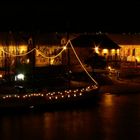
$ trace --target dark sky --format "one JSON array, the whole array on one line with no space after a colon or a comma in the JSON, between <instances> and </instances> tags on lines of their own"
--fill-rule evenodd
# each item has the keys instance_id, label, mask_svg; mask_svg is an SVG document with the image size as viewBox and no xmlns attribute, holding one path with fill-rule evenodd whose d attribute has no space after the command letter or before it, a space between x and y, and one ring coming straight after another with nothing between
<instances>
[{"instance_id":1,"label":"dark sky","mask_svg":"<svg viewBox=\"0 0 140 140\"><path fill-rule=\"evenodd\" d=\"M34 30L53 31L64 31L81 32L85 32L87 31L92 32L96 31L111 32L140 32L139 9L140 5L136 3L123 3L116 1L100 1L96 2L92 1L91 2L87 1L85 2L79 1L65 1L55 1L50 1L7 1L1 2L0 7L0 31L13 30L31 30L36 31Z\"/></svg>"}]
</instances>

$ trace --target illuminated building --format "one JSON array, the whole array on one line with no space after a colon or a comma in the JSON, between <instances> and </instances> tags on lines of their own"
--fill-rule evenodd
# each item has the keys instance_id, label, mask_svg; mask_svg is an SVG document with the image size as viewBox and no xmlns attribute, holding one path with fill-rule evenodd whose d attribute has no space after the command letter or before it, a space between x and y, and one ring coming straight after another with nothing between
<instances>
[{"instance_id":1,"label":"illuminated building","mask_svg":"<svg viewBox=\"0 0 140 140\"><path fill-rule=\"evenodd\" d=\"M108 37L118 44L120 47L120 57L122 61L135 62L135 61L140 62L140 34L138 33L136 34L108 34Z\"/></svg>"},{"instance_id":2,"label":"illuminated building","mask_svg":"<svg viewBox=\"0 0 140 140\"><path fill-rule=\"evenodd\" d=\"M68 34L63 33L57 34L59 33L53 33L27 34L20 32L22 33L15 33L9 32L11 33L1 33L0 36L1 41L0 50L1 51L0 58L0 67L4 69L6 75L11 73L11 72L19 74L19 73L23 73L23 69L33 69L36 67L40 67L68 65L72 67L73 67L80 64L79 63L73 51L69 46L65 46L68 40ZM92 34L88 35L79 35L72 39L72 43L76 51L82 62L84 62L84 60L95 52L99 54L100 55L105 56L106 59L118 59L119 57L119 46L111 40L104 34ZM70 38L72 38L71 35Z\"/></svg>"},{"instance_id":3,"label":"illuminated building","mask_svg":"<svg viewBox=\"0 0 140 140\"><path fill-rule=\"evenodd\" d=\"M97 34L93 33L95 34L85 34L78 37L73 40L72 41L72 42L74 46L77 51L78 55L84 63L84 61L85 59L91 56L93 56L94 53L96 53L100 56L104 56L107 61L118 61L120 57L119 52L120 47L114 42L109 38L108 38L106 34ZM73 59L75 58L73 52L71 51L70 53L72 57L71 56L71 61L72 65L76 65L79 63Z\"/></svg>"},{"instance_id":4,"label":"illuminated building","mask_svg":"<svg viewBox=\"0 0 140 140\"><path fill-rule=\"evenodd\" d=\"M20 69L26 65L30 65L30 67L42 67L52 65L61 65L63 62L62 58L64 54L65 53L60 53L63 49L64 43L66 43L64 39L65 38L59 37L55 34L57 33L45 34L39 34L33 35L21 32L17 33L13 32L3 32L5 33L0 33L0 69L5 72L0 72L6 75L8 74L15 73L15 69ZM54 56L56 55L59 54L59 56L55 57ZM45 58L44 56L48 57L49 58Z\"/></svg>"},{"instance_id":5,"label":"illuminated building","mask_svg":"<svg viewBox=\"0 0 140 140\"><path fill-rule=\"evenodd\" d=\"M119 51L120 47L108 37L107 36L106 34L89 34L85 35L82 35L78 38L77 38L74 40L73 41L74 46L81 47L81 48L85 48L87 49L88 47L90 52L88 53L92 54L93 52L98 53L98 54L106 57L107 58L114 59L113 56L116 55L119 57ZM91 50L92 48L92 52Z\"/></svg>"}]
</instances>

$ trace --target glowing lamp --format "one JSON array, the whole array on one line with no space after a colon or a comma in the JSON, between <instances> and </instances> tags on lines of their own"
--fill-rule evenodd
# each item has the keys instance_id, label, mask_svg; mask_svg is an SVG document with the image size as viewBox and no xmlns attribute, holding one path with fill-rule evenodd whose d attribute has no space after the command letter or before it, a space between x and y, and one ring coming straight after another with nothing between
<instances>
[{"instance_id":1,"label":"glowing lamp","mask_svg":"<svg viewBox=\"0 0 140 140\"><path fill-rule=\"evenodd\" d=\"M0 78L4 77L2 76L4 75L0 74Z\"/></svg>"},{"instance_id":2,"label":"glowing lamp","mask_svg":"<svg viewBox=\"0 0 140 140\"><path fill-rule=\"evenodd\" d=\"M68 48L65 46L62 48L65 50Z\"/></svg>"},{"instance_id":3,"label":"glowing lamp","mask_svg":"<svg viewBox=\"0 0 140 140\"><path fill-rule=\"evenodd\" d=\"M15 76L15 81L23 81L25 78L24 74L19 74Z\"/></svg>"}]
</instances>

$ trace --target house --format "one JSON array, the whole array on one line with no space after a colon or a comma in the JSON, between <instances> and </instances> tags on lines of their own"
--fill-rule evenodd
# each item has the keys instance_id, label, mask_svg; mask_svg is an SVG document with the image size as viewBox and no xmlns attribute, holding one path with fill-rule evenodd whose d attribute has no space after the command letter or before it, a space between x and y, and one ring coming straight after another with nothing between
<instances>
[{"instance_id":1,"label":"house","mask_svg":"<svg viewBox=\"0 0 140 140\"><path fill-rule=\"evenodd\" d=\"M64 60L62 57L65 56L65 51L63 51L64 43L65 43L63 39L63 43L62 40L63 34L58 35L57 33L33 33L31 34L23 32L4 32L0 33L0 76L2 75L6 75L19 72L29 68L32 69L32 67L43 67L51 65L62 65ZM53 57L56 56L57 54L57 57Z\"/></svg>"},{"instance_id":2,"label":"house","mask_svg":"<svg viewBox=\"0 0 140 140\"><path fill-rule=\"evenodd\" d=\"M84 65L86 66L85 62L90 56L92 57L94 53L96 53L101 56L103 56L105 57L107 61L111 61L118 60L119 58L119 49L120 47L114 42L104 34L86 33L87 34L82 34L77 37L71 41L73 48L74 48L77 55L83 64ZM72 68L70 68L74 71L78 71L78 68L79 70L81 66L72 49L70 48L69 52L70 56L70 62L69 62ZM78 66L79 64L79 68Z\"/></svg>"},{"instance_id":3,"label":"house","mask_svg":"<svg viewBox=\"0 0 140 140\"><path fill-rule=\"evenodd\" d=\"M113 41L120 46L120 57L122 61L134 62L138 61L136 62L140 62L140 34L136 33L138 34L108 34L107 36Z\"/></svg>"},{"instance_id":4,"label":"house","mask_svg":"<svg viewBox=\"0 0 140 140\"><path fill-rule=\"evenodd\" d=\"M63 46L61 42L61 35L59 36L55 34L57 33L43 34L38 34L30 35L26 33L15 33L11 32L7 33L0 33L0 67L5 67L5 65L14 66L15 62L17 59L18 58L21 63L30 63L30 60L27 58L31 56L28 54L29 50L32 55L32 49L37 48L34 50L35 60L35 66L43 66L51 64L54 64L53 61L39 55L41 53L45 56L47 57L56 55L61 50ZM5 64L5 61L8 61L7 64ZM58 64L62 62L57 62Z\"/></svg>"},{"instance_id":5,"label":"house","mask_svg":"<svg viewBox=\"0 0 140 140\"><path fill-rule=\"evenodd\" d=\"M91 55L95 52L102 56L103 56L108 60L114 60L119 59L119 51L120 47L114 42L104 34L86 34L82 35L78 37L73 40L72 41L73 46L77 49L78 49L77 51L79 55L80 57L81 55L81 59L84 59L90 55ZM80 51L79 49L80 47Z\"/></svg>"}]
</instances>

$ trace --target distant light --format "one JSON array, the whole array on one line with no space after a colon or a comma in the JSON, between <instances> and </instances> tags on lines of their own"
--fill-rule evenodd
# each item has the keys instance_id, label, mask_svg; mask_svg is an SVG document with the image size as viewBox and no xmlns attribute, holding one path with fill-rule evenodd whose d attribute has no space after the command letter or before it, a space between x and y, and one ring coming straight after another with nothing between
<instances>
[{"instance_id":1,"label":"distant light","mask_svg":"<svg viewBox=\"0 0 140 140\"><path fill-rule=\"evenodd\" d=\"M29 64L30 60L31 59L27 59L27 64Z\"/></svg>"},{"instance_id":2,"label":"distant light","mask_svg":"<svg viewBox=\"0 0 140 140\"><path fill-rule=\"evenodd\" d=\"M2 76L4 75L0 74L0 78L4 77Z\"/></svg>"},{"instance_id":3,"label":"distant light","mask_svg":"<svg viewBox=\"0 0 140 140\"><path fill-rule=\"evenodd\" d=\"M106 54L108 53L108 49L103 49L103 53Z\"/></svg>"},{"instance_id":4,"label":"distant light","mask_svg":"<svg viewBox=\"0 0 140 140\"><path fill-rule=\"evenodd\" d=\"M111 70L111 66L108 66L108 69Z\"/></svg>"},{"instance_id":5,"label":"distant light","mask_svg":"<svg viewBox=\"0 0 140 140\"><path fill-rule=\"evenodd\" d=\"M95 52L98 53L99 53L99 49L98 46L95 46Z\"/></svg>"},{"instance_id":6,"label":"distant light","mask_svg":"<svg viewBox=\"0 0 140 140\"><path fill-rule=\"evenodd\" d=\"M31 109L35 107L33 106L28 107L31 108Z\"/></svg>"},{"instance_id":7,"label":"distant light","mask_svg":"<svg viewBox=\"0 0 140 140\"><path fill-rule=\"evenodd\" d=\"M19 81L24 80L25 77L24 74L19 74L15 76L15 81L21 80Z\"/></svg>"},{"instance_id":8,"label":"distant light","mask_svg":"<svg viewBox=\"0 0 140 140\"><path fill-rule=\"evenodd\" d=\"M54 63L54 59L51 59L50 62L51 65L55 64Z\"/></svg>"},{"instance_id":9,"label":"distant light","mask_svg":"<svg viewBox=\"0 0 140 140\"><path fill-rule=\"evenodd\" d=\"M62 48L65 50L68 48L65 46Z\"/></svg>"},{"instance_id":10,"label":"distant light","mask_svg":"<svg viewBox=\"0 0 140 140\"><path fill-rule=\"evenodd\" d=\"M119 51L121 50L117 49L117 53L119 53Z\"/></svg>"}]
</instances>

